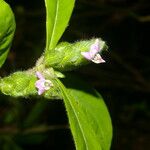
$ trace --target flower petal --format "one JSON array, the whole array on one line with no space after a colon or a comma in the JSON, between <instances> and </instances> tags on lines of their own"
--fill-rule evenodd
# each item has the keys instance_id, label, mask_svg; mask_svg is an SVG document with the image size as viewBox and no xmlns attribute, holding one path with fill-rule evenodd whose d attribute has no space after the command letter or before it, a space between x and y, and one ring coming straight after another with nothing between
<instances>
[{"instance_id":1,"label":"flower petal","mask_svg":"<svg viewBox=\"0 0 150 150\"><path fill-rule=\"evenodd\" d=\"M38 90L38 95L42 95L43 93L51 88L51 86L53 86L52 82L50 80L46 80L41 73L37 71L36 74L36 76L40 79L35 82L35 86Z\"/></svg>"},{"instance_id":2,"label":"flower petal","mask_svg":"<svg viewBox=\"0 0 150 150\"><path fill-rule=\"evenodd\" d=\"M36 72L36 76L40 79L44 79L43 75L38 71Z\"/></svg>"},{"instance_id":3,"label":"flower petal","mask_svg":"<svg viewBox=\"0 0 150 150\"><path fill-rule=\"evenodd\" d=\"M97 64L101 63L105 63L105 60L101 58L103 57L100 56L100 54L95 54L97 55L93 58L95 59L92 59L93 62Z\"/></svg>"},{"instance_id":4,"label":"flower petal","mask_svg":"<svg viewBox=\"0 0 150 150\"><path fill-rule=\"evenodd\" d=\"M93 59L92 58L90 54L90 52L81 52L82 56L89 60Z\"/></svg>"},{"instance_id":5,"label":"flower petal","mask_svg":"<svg viewBox=\"0 0 150 150\"><path fill-rule=\"evenodd\" d=\"M94 57L100 50L100 44L99 46L100 42L99 44L99 39L96 39L94 43L94 44L91 45L90 49L89 53L90 52L91 57Z\"/></svg>"},{"instance_id":6,"label":"flower petal","mask_svg":"<svg viewBox=\"0 0 150 150\"><path fill-rule=\"evenodd\" d=\"M45 89L43 88L39 89L38 90L38 95L42 95L45 91Z\"/></svg>"}]
</instances>

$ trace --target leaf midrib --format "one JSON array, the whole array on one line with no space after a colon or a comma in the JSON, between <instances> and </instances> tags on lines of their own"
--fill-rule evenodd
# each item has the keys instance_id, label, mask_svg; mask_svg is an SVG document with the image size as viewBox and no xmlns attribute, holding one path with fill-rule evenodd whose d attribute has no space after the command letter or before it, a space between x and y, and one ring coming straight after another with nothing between
<instances>
[{"instance_id":1,"label":"leaf midrib","mask_svg":"<svg viewBox=\"0 0 150 150\"><path fill-rule=\"evenodd\" d=\"M86 149L89 150L87 145L87 141L85 136L84 135L83 128L82 130L82 125L80 123L80 118L79 120L78 115L74 109L74 107L71 101L69 101L69 99L66 93L63 89L62 83L61 82L57 80L61 88L61 89L65 95L65 96L68 100L69 103L72 108L73 112L74 113L80 128L83 138L85 142ZM74 99L74 98L73 97L73 99Z\"/></svg>"},{"instance_id":2,"label":"leaf midrib","mask_svg":"<svg viewBox=\"0 0 150 150\"><path fill-rule=\"evenodd\" d=\"M58 17L57 13L58 15L59 4L59 0L57 0L56 5L55 13L55 17L53 27L52 34L50 40L49 49L53 48L51 47L52 45L53 38L55 31Z\"/></svg>"}]
</instances>

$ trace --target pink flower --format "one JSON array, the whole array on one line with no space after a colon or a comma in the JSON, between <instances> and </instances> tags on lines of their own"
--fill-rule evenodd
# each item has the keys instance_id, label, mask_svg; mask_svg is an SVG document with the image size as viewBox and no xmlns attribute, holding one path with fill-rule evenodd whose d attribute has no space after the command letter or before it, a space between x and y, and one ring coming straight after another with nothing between
<instances>
[{"instance_id":1,"label":"pink flower","mask_svg":"<svg viewBox=\"0 0 150 150\"><path fill-rule=\"evenodd\" d=\"M92 44L89 51L87 52L81 52L82 56L86 58L86 59L98 64L100 63L104 63L105 61L105 59L104 61L99 53L101 52L103 45L100 47L100 43L99 39L96 39L94 43L95 44Z\"/></svg>"},{"instance_id":2,"label":"pink flower","mask_svg":"<svg viewBox=\"0 0 150 150\"><path fill-rule=\"evenodd\" d=\"M43 93L51 88L51 86L53 86L52 82L50 80L46 80L41 73L37 71L36 74L37 78L38 78L40 79L36 81L35 85L38 90L38 95L42 95Z\"/></svg>"}]
</instances>

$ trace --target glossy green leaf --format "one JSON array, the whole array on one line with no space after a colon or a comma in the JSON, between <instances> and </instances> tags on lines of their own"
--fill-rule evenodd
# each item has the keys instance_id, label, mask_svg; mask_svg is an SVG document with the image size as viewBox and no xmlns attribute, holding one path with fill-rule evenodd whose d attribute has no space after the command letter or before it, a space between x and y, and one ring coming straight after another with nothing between
<instances>
[{"instance_id":1,"label":"glossy green leaf","mask_svg":"<svg viewBox=\"0 0 150 150\"><path fill-rule=\"evenodd\" d=\"M109 150L110 148L112 136L112 129L111 120L106 106L102 98L96 91L92 89L86 84L80 80L76 78L67 78L67 81L65 81L66 87L59 81L58 82L60 86L63 96L70 124L71 129L74 139L76 147L77 150Z\"/></svg>"},{"instance_id":2,"label":"glossy green leaf","mask_svg":"<svg viewBox=\"0 0 150 150\"><path fill-rule=\"evenodd\" d=\"M16 26L15 21L14 15L10 7L5 1L1 0L0 1L0 67L2 66L6 58L12 43L13 38Z\"/></svg>"},{"instance_id":3,"label":"glossy green leaf","mask_svg":"<svg viewBox=\"0 0 150 150\"><path fill-rule=\"evenodd\" d=\"M46 10L46 43L46 53L47 53L56 46L57 43L60 38L65 30L67 26L73 9L75 0L45 0Z\"/></svg>"}]
</instances>

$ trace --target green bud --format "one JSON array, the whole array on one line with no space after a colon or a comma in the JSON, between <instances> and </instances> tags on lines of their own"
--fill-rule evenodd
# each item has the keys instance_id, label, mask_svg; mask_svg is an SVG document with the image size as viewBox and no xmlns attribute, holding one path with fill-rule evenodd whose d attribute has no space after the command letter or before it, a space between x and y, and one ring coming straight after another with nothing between
<instances>
[{"instance_id":1,"label":"green bud","mask_svg":"<svg viewBox=\"0 0 150 150\"><path fill-rule=\"evenodd\" d=\"M55 50L50 53L49 54L45 56L45 63L46 67L52 67L57 70L62 71L66 71L73 70L81 66L86 65L90 62L81 55L81 52L87 52L89 51L92 44L94 44L94 43L96 39L90 39L92 40L81 41L71 44L72 43L63 42L57 45L55 49ZM100 44L103 43L103 49L105 49L107 47L105 43L105 42L100 39L99 38Z\"/></svg>"},{"instance_id":2,"label":"green bud","mask_svg":"<svg viewBox=\"0 0 150 150\"><path fill-rule=\"evenodd\" d=\"M35 70L29 70L25 72L18 72L14 73L7 77L3 78L0 79L0 90L3 94L15 97L24 97L35 96L39 96L38 94L38 90L35 84L37 80L39 80L36 75L36 74ZM61 92L60 92L56 81L54 80L57 78L52 75L47 74L47 69L45 73L45 71L43 71L43 75L45 75L46 79L51 81L53 85L50 89L44 92L42 96L49 99L61 99ZM49 72L51 70L50 68Z\"/></svg>"},{"instance_id":3,"label":"green bud","mask_svg":"<svg viewBox=\"0 0 150 150\"><path fill-rule=\"evenodd\" d=\"M37 91L35 87L35 85L36 77L34 75L26 73L27 72L17 72L13 74L11 74L11 75L0 80L0 88L1 92L5 94L6 95L12 96L15 97L28 97L30 95L36 95Z\"/></svg>"},{"instance_id":4,"label":"green bud","mask_svg":"<svg viewBox=\"0 0 150 150\"><path fill-rule=\"evenodd\" d=\"M0 67L2 66L6 58L8 53L11 46L14 35L15 29L16 27L14 15L10 7L4 0L0 0Z\"/></svg>"}]
</instances>

